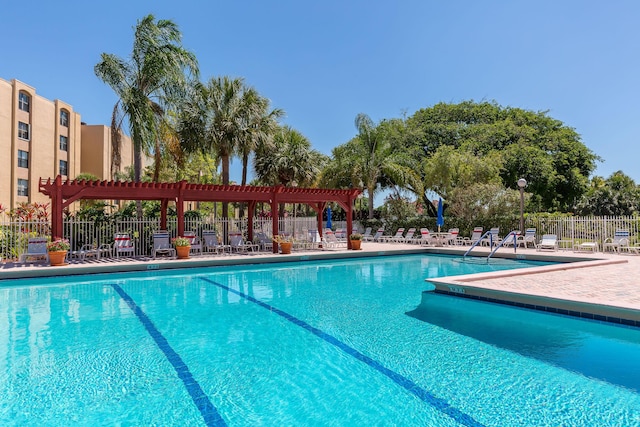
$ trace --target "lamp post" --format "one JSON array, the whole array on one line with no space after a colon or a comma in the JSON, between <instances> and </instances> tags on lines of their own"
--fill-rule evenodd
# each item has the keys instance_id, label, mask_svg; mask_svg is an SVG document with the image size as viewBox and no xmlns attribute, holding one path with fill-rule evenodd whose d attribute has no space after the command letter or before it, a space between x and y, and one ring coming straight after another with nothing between
<instances>
[{"instance_id":1,"label":"lamp post","mask_svg":"<svg viewBox=\"0 0 640 427\"><path fill-rule=\"evenodd\" d=\"M526 187L527 183L527 182L524 178L520 178L517 182L518 188L519 186L520 198L520 232L524 234L524 188Z\"/></svg>"}]
</instances>

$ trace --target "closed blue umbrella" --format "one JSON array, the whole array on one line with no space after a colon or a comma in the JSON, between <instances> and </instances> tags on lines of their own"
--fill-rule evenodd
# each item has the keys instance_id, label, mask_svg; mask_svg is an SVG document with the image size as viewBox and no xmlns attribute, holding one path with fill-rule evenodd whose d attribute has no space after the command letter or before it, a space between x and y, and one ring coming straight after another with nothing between
<instances>
[{"instance_id":1,"label":"closed blue umbrella","mask_svg":"<svg viewBox=\"0 0 640 427\"><path fill-rule=\"evenodd\" d=\"M329 229L332 227L332 223L331 219L332 211L330 207L327 207L327 221L326 228L330 228Z\"/></svg>"},{"instance_id":2,"label":"closed blue umbrella","mask_svg":"<svg viewBox=\"0 0 640 427\"><path fill-rule=\"evenodd\" d=\"M436 224L438 227L438 232L440 232L440 227L444 225L443 207L443 203L441 198L440 197L439 201L437 213L437 219Z\"/></svg>"}]
</instances>

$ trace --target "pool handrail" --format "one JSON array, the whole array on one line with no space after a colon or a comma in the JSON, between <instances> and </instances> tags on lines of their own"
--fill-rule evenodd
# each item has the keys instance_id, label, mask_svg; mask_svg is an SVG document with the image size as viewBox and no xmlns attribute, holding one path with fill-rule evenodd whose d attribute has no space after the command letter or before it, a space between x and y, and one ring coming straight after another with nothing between
<instances>
[{"instance_id":1,"label":"pool handrail","mask_svg":"<svg viewBox=\"0 0 640 427\"><path fill-rule=\"evenodd\" d=\"M489 238L490 246L491 248L493 245L493 235L490 230L488 230L476 241L471 245L471 247L467 250L463 256L463 258L467 258L466 257L473 249L474 248L479 245L482 240L488 237Z\"/></svg>"},{"instance_id":2,"label":"pool handrail","mask_svg":"<svg viewBox=\"0 0 640 427\"><path fill-rule=\"evenodd\" d=\"M495 249L493 249L490 253L487 258L487 260L489 260L495 252L507 242L512 235L513 237L514 254L517 250L517 238L521 231L517 230L513 230L506 235L500 243L496 245Z\"/></svg>"}]
</instances>

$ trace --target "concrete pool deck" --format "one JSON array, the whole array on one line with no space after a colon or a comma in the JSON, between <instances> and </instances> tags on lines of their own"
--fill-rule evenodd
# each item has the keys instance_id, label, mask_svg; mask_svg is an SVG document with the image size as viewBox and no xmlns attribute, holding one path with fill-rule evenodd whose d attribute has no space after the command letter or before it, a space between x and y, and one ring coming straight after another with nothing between
<instances>
[{"instance_id":1,"label":"concrete pool deck","mask_svg":"<svg viewBox=\"0 0 640 427\"><path fill-rule=\"evenodd\" d=\"M514 255L513 248L501 248L494 257L517 258L531 260L561 261L561 264L470 275L433 278L427 278L436 288L436 292L476 299L505 303L535 309L631 325L640 327L640 256L622 255L611 253L575 253L571 251L539 252L534 249L518 249ZM197 256L186 260L153 259L149 257L93 260L72 263L61 267L52 267L39 263L25 263L3 262L0 267L0 280L54 276L134 271L162 270L180 268L271 263L306 260L339 259L413 253L435 253L461 255L466 251L466 247L423 247L408 244L363 242L362 251L348 251L344 248L336 249L295 251L290 255L284 255L260 252L254 254L214 255ZM490 251L486 248L478 248L473 250L473 255L485 257Z\"/></svg>"}]
</instances>

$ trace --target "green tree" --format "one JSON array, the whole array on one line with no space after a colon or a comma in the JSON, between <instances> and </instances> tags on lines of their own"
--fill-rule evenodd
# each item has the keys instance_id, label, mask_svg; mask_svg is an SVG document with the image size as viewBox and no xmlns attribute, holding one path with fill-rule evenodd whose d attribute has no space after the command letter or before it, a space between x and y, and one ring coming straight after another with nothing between
<instances>
[{"instance_id":1,"label":"green tree","mask_svg":"<svg viewBox=\"0 0 640 427\"><path fill-rule=\"evenodd\" d=\"M374 196L379 189L396 185L402 187L412 187L416 192L421 193L421 184L411 157L405 150L399 149L392 143L394 139L388 129L395 129L387 124L375 125L368 115L362 113L357 115L354 123L359 133L355 138L343 145L332 149L332 160L327 170L323 172L323 182L337 186L353 185L365 188L368 194L368 203L369 219L374 218Z\"/></svg>"},{"instance_id":2,"label":"green tree","mask_svg":"<svg viewBox=\"0 0 640 427\"><path fill-rule=\"evenodd\" d=\"M580 201L576 205L575 212L580 215L594 215L598 216L611 215L631 215L640 212L640 189L630 177L626 175L621 171L617 171L607 178L606 180L598 176L592 178L587 192Z\"/></svg>"},{"instance_id":3,"label":"green tree","mask_svg":"<svg viewBox=\"0 0 640 427\"><path fill-rule=\"evenodd\" d=\"M294 182L300 186L312 186L318 177L322 168L327 161L327 157L312 148L311 143L304 135L288 126L283 126L275 133L272 145L259 144L254 161L254 168L259 180L268 185L279 185L289 186Z\"/></svg>"},{"instance_id":4,"label":"green tree","mask_svg":"<svg viewBox=\"0 0 640 427\"><path fill-rule=\"evenodd\" d=\"M181 34L176 24L169 20L156 20L152 14L137 22L135 29L133 48L130 60L126 61L113 54L102 53L100 62L94 67L95 75L113 89L119 99L114 108L112 123L114 129L118 130L122 121L116 119L120 112L128 119L134 151L134 180L140 181L142 170L142 153L153 148L158 138L159 120L167 106L176 105L185 94L188 86L190 76L198 76L198 67L195 55L181 46Z\"/></svg>"},{"instance_id":5,"label":"green tree","mask_svg":"<svg viewBox=\"0 0 640 427\"><path fill-rule=\"evenodd\" d=\"M441 103L429 108L420 110L407 119L407 127L411 135L406 148L421 157L430 157L442 146L464 149L483 159L487 156L502 157L500 175L504 186L516 190L518 178L525 178L529 184L527 188L540 208L547 210L569 210L587 189L588 177L595 168L595 162L600 159L584 145L575 130L548 116L546 112L535 112L509 107L502 107L495 103L466 101L458 104Z\"/></svg>"}]
</instances>

